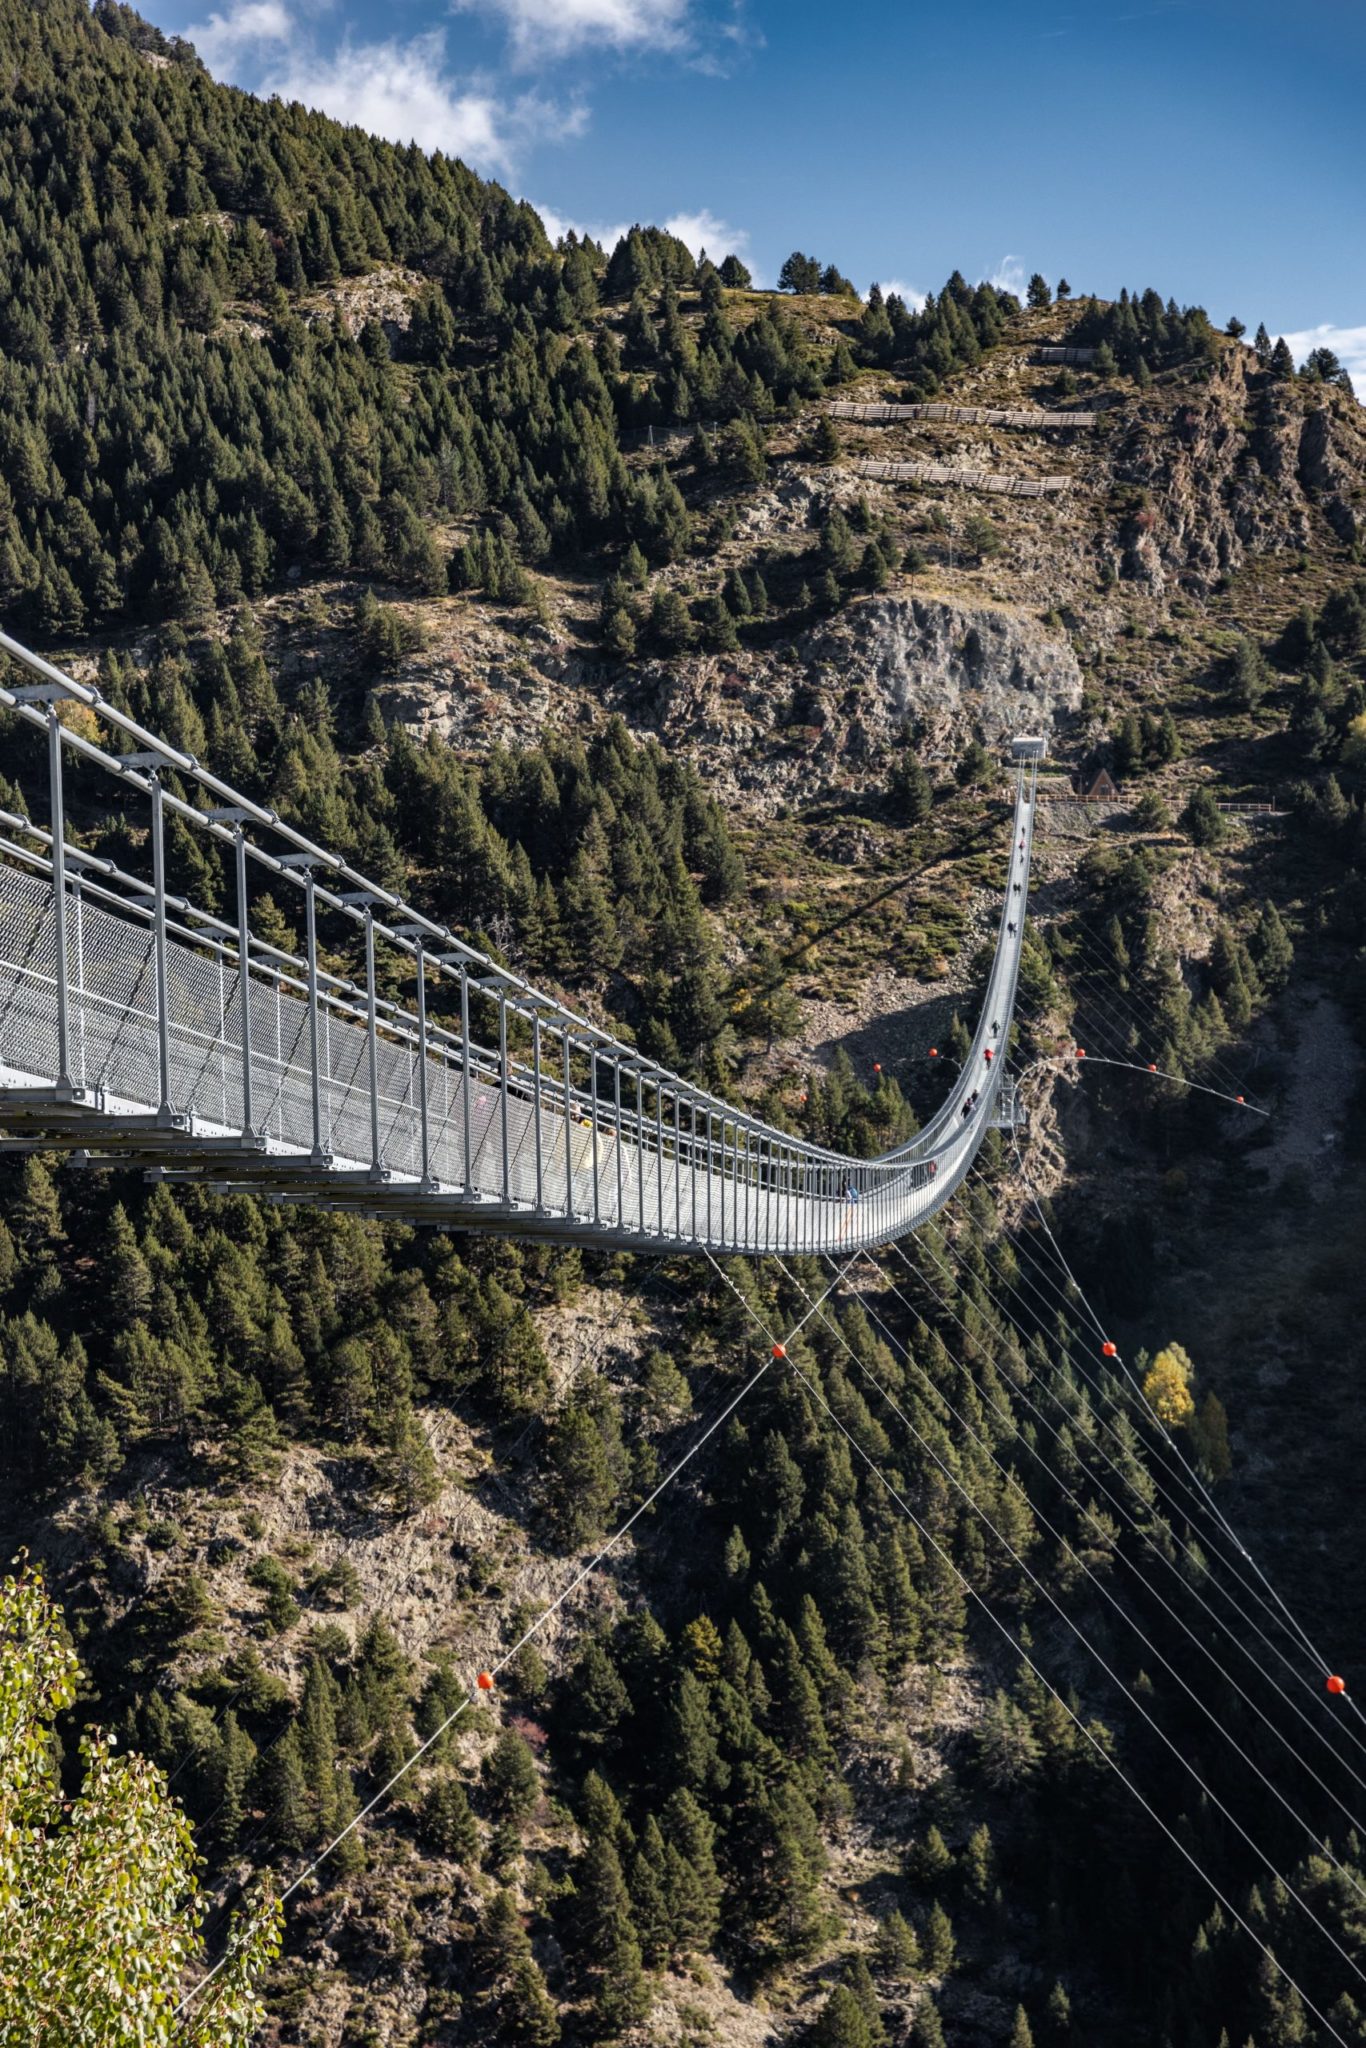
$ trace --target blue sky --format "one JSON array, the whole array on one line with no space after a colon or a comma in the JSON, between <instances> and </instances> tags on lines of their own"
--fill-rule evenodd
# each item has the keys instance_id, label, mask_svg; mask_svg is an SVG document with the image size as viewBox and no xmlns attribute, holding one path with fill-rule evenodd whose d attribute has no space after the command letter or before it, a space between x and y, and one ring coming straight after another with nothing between
<instances>
[{"instance_id":1,"label":"blue sky","mask_svg":"<svg viewBox=\"0 0 1366 2048\"><path fill-rule=\"evenodd\" d=\"M1355 0L1321 0L1311 12L1279 0L937 0L416 0L144 0L159 26L191 36L216 77L318 106L393 138L447 149L538 205L550 223L611 234L634 219L660 222L716 255L735 248L767 283L794 246L839 265L862 289L875 279L911 294L937 288L952 268L1017 285L1034 269L1108 296L1127 282L1288 334L1302 353L1320 329L1366 379L1366 218L1362 138L1366 82L1366 9Z\"/></svg>"}]
</instances>

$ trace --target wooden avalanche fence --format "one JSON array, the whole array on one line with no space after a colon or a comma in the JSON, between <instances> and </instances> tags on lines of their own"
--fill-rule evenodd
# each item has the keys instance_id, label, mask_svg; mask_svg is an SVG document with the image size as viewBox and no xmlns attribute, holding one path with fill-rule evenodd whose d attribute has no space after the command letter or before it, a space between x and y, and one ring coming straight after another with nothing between
<instances>
[{"instance_id":1,"label":"wooden avalanche fence","mask_svg":"<svg viewBox=\"0 0 1366 2048\"><path fill-rule=\"evenodd\" d=\"M852 465L857 475L881 480L953 485L1020 498L1039 498L1061 494L1070 489L1072 480L1063 476L1029 478L955 466L911 461L898 462L863 460Z\"/></svg>"},{"instance_id":2,"label":"wooden avalanche fence","mask_svg":"<svg viewBox=\"0 0 1366 2048\"><path fill-rule=\"evenodd\" d=\"M1099 417L1096 412L1057 412L960 406L941 403L870 403L834 402L829 406L830 416L869 423L883 423L907 419L967 424L998 425L1035 429L1095 426Z\"/></svg>"},{"instance_id":3,"label":"wooden avalanche fence","mask_svg":"<svg viewBox=\"0 0 1366 2048\"><path fill-rule=\"evenodd\" d=\"M1043 363L1055 363L1085 365L1093 361L1097 352L1095 347L1082 346L1044 345L1036 349L1036 361Z\"/></svg>"}]
</instances>

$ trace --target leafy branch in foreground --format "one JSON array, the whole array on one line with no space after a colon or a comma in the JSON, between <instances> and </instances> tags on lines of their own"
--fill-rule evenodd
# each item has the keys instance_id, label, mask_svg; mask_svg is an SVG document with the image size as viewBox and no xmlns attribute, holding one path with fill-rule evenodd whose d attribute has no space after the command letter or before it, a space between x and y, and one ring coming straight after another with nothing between
<instances>
[{"instance_id":1,"label":"leafy branch in foreground","mask_svg":"<svg viewBox=\"0 0 1366 2048\"><path fill-rule=\"evenodd\" d=\"M19 1575L0 1580L0 2040L19 2048L117 2048L117 2044L195 2043L197 2048L247 2048L264 2012L254 1986L280 1949L281 1908L267 1882L259 1886L235 1923L228 1960L202 2004L178 2020L185 1968L203 1956L200 1921L206 1904L198 1885L193 1831L156 1765L138 1755L118 1756L111 1738L97 1729L81 1737L82 1777L75 1799L64 1801L56 1763L55 1718L75 1700L82 1670L42 1579L21 1557Z\"/></svg>"}]
</instances>

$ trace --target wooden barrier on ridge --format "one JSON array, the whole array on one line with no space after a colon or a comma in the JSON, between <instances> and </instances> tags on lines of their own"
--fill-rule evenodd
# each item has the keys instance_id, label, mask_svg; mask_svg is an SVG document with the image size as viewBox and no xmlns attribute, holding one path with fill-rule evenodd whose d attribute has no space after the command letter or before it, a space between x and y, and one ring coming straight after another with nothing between
<instances>
[{"instance_id":1,"label":"wooden barrier on ridge","mask_svg":"<svg viewBox=\"0 0 1366 2048\"><path fill-rule=\"evenodd\" d=\"M861 476L882 480L953 485L1020 498L1040 498L1064 493L1071 488L1071 479L1063 476L1029 478L955 466L912 461L900 462L861 460L853 465L854 472Z\"/></svg>"},{"instance_id":2,"label":"wooden barrier on ridge","mask_svg":"<svg viewBox=\"0 0 1366 2048\"><path fill-rule=\"evenodd\" d=\"M1094 426L1100 415L1095 412L1057 412L960 406L941 403L863 403L835 401L828 408L832 417L874 423L911 419L967 424L1000 425L1037 429Z\"/></svg>"},{"instance_id":3,"label":"wooden barrier on ridge","mask_svg":"<svg viewBox=\"0 0 1366 2048\"><path fill-rule=\"evenodd\" d=\"M1080 346L1044 345L1036 349L1036 360L1043 363L1057 363L1083 365L1093 362L1097 352L1096 347Z\"/></svg>"}]
</instances>

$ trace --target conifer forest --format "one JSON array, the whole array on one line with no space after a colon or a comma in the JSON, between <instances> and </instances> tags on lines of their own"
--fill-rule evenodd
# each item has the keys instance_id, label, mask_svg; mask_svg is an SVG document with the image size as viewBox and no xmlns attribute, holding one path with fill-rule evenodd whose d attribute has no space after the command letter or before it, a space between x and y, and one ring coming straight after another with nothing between
<instances>
[{"instance_id":1,"label":"conifer forest","mask_svg":"<svg viewBox=\"0 0 1366 2048\"><path fill-rule=\"evenodd\" d=\"M1008 1055L1021 1118L997 1120L955 1198L912 1235L852 1259L630 1251L386 1220L0 1141L0 2043L29 2048L185 2043L284 2048L1328 2048L1366 2045L1366 1746L1351 1690L1363 1628L1359 1240L1366 1208L1366 422L1341 362L1143 286L1103 299L1061 280L858 291L838 250L788 256L774 288L643 223L602 247L448 157L216 82L194 49L112 0L0 0L0 627L307 837L673 1073L813 1144L864 1161L907 1143L949 1098L972 1047L1012 868L1010 738L1044 733L1029 911ZM0 876L49 825L48 753L14 708L0 708ZM147 868L146 814L73 753L64 830L90 861ZM236 917L231 853L169 817L168 887L221 919ZM267 881L252 909L261 941L302 953L300 891ZM321 926L327 971L364 978L357 928ZM876 471L955 468L1038 492ZM13 1051L0 1013L0 1139Z\"/></svg>"}]
</instances>

